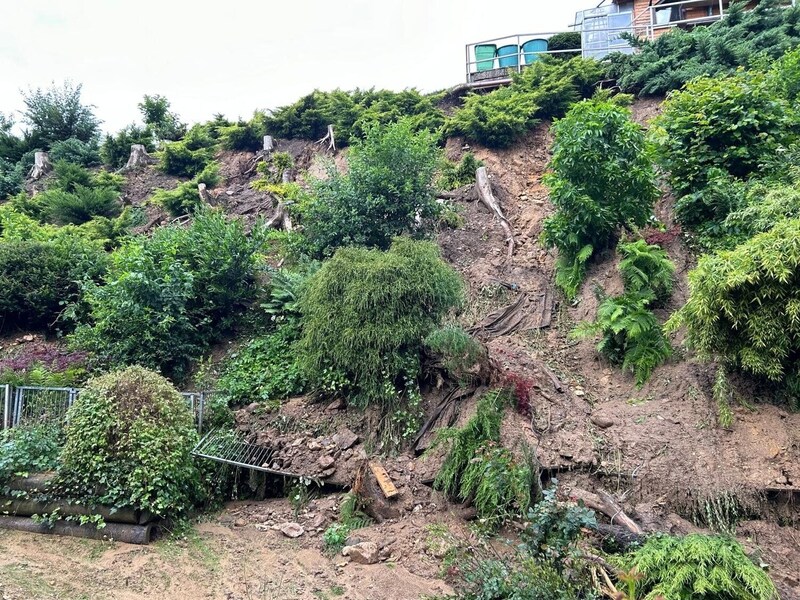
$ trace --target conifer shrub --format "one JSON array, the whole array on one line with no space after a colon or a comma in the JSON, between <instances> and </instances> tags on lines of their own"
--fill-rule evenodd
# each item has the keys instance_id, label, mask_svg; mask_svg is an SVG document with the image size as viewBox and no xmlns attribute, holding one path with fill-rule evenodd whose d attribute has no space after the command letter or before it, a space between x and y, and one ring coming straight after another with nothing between
<instances>
[{"instance_id":1,"label":"conifer shrub","mask_svg":"<svg viewBox=\"0 0 800 600\"><path fill-rule=\"evenodd\" d=\"M211 137L207 129L201 125L195 125L187 133L183 140L165 143L161 152L159 167L164 173L180 177L192 178L202 172L213 159L216 140Z\"/></svg>"},{"instance_id":2,"label":"conifer shrub","mask_svg":"<svg viewBox=\"0 0 800 600\"><path fill-rule=\"evenodd\" d=\"M577 103L564 118L554 124L555 138L551 170L544 180L550 189L550 197L557 210L544 224L542 239L547 246L558 248L559 254L556 269L556 282L568 298L574 298L585 276L587 263L595 252L608 246L622 227L644 225L651 214L653 204L658 195L650 150L640 127L631 120L630 111L610 100L599 99Z\"/></svg>"},{"instance_id":3,"label":"conifer shrub","mask_svg":"<svg viewBox=\"0 0 800 600\"><path fill-rule=\"evenodd\" d=\"M71 139L54 142L49 151L49 157L52 162L65 161L87 167L95 166L100 164L100 155L96 140L92 140L87 143L75 138L69 138Z\"/></svg>"},{"instance_id":4,"label":"conifer shrub","mask_svg":"<svg viewBox=\"0 0 800 600\"><path fill-rule=\"evenodd\" d=\"M199 183L204 183L208 188L212 188L220 182L218 162L209 162L202 171L189 181L178 184L175 188L170 190L158 189L154 191L151 201L161 206L174 216L180 216L193 213L203 204L198 189Z\"/></svg>"},{"instance_id":5,"label":"conifer shrub","mask_svg":"<svg viewBox=\"0 0 800 600\"><path fill-rule=\"evenodd\" d=\"M571 32L563 32L555 34L548 39L548 51L555 51L576 50L576 52L560 52L553 55L556 58L560 58L564 59L579 55L582 47L581 33L576 30Z\"/></svg>"},{"instance_id":6,"label":"conifer shrub","mask_svg":"<svg viewBox=\"0 0 800 600\"><path fill-rule=\"evenodd\" d=\"M444 190L453 190L474 183L476 178L476 172L479 167L483 166L483 162L475 158L473 152L466 152L457 163L443 158L437 182L437 186Z\"/></svg>"},{"instance_id":7,"label":"conifer shrub","mask_svg":"<svg viewBox=\"0 0 800 600\"><path fill-rule=\"evenodd\" d=\"M740 67L758 66L766 59L777 59L788 50L800 46L800 7L778 6L780 0L762 0L751 10L745 10L745 3L731 3L724 18L706 27L695 27L688 30L676 27L653 41L630 40L639 51L629 55L616 53L609 56L609 77L615 79L624 91L659 96L680 88L695 77L730 74Z\"/></svg>"},{"instance_id":8,"label":"conifer shrub","mask_svg":"<svg viewBox=\"0 0 800 600\"><path fill-rule=\"evenodd\" d=\"M778 598L776 589L766 572L751 561L736 540L728 537L691 534L681 538L663 535L652 535L641 548L625 556L611 559L636 576L631 579L635 589L635 597L645 600L654 600L659 597L670 598L720 599L733 600L774 600Z\"/></svg>"},{"instance_id":9,"label":"conifer shrub","mask_svg":"<svg viewBox=\"0 0 800 600\"><path fill-rule=\"evenodd\" d=\"M396 235L424 233L424 227L439 211L434 183L434 177L439 160L439 151L431 135L424 131L415 133L409 120L404 120L385 126L377 125L369 129L364 141L353 145L348 156L349 170L345 175L340 173L331 165L328 179L312 182L315 195L302 208L305 234L314 253L319 256L329 254L340 246L353 245L371 246L386 249Z\"/></svg>"},{"instance_id":10,"label":"conifer shrub","mask_svg":"<svg viewBox=\"0 0 800 600\"><path fill-rule=\"evenodd\" d=\"M254 152L260 150L263 146L263 124L253 120L248 122L240 121L233 125L221 127L219 129L219 142L223 149L237 151L250 151Z\"/></svg>"},{"instance_id":11,"label":"conifer shrub","mask_svg":"<svg viewBox=\"0 0 800 600\"><path fill-rule=\"evenodd\" d=\"M144 145L148 152L153 152L155 149L155 141L152 131L148 128L132 124L120 130L116 135L107 134L100 148L100 155L104 165L112 169L119 169L125 165L130 155L132 145L139 144Z\"/></svg>"},{"instance_id":12,"label":"conifer shrub","mask_svg":"<svg viewBox=\"0 0 800 600\"><path fill-rule=\"evenodd\" d=\"M22 188L23 181L24 179L21 172L16 167L16 165L0 157L0 201L1 201L20 192Z\"/></svg>"},{"instance_id":13,"label":"conifer shrub","mask_svg":"<svg viewBox=\"0 0 800 600\"><path fill-rule=\"evenodd\" d=\"M518 74L512 74L512 84L482 95L474 94L466 97L462 106L456 110L445 126L445 134L450 135L464 135L468 140L489 146L501 148L510 146L543 119L562 117L572 104L593 94L597 82L603 78L603 67L596 61L577 57L566 61L549 58L541 59Z\"/></svg>"},{"instance_id":14,"label":"conifer shrub","mask_svg":"<svg viewBox=\"0 0 800 600\"><path fill-rule=\"evenodd\" d=\"M140 367L130 367L124 370L112 372L89 380L69 411L66 429L66 442L60 457L61 463L58 473L57 488L69 498L118 507L131 507L150 511L160 517L176 517L186 513L198 496L199 476L190 453L197 440L192 414L182 396L164 377Z\"/></svg>"},{"instance_id":15,"label":"conifer shrub","mask_svg":"<svg viewBox=\"0 0 800 600\"><path fill-rule=\"evenodd\" d=\"M731 250L723 250L702 256L697 266L689 275L690 296L685 306L672 316L667 326L673 330L685 324L687 331L687 342L702 358L719 360L725 367L737 369L785 387L791 403L798 407L800 395L800 275L800 219L783 219L767 232L759 234Z\"/></svg>"},{"instance_id":16,"label":"conifer shrub","mask_svg":"<svg viewBox=\"0 0 800 600\"><path fill-rule=\"evenodd\" d=\"M417 379L420 369L420 352L424 337L436 327L444 314L461 302L463 291L460 276L441 259L438 247L434 243L397 238L387 252L358 248L342 248L311 277L300 303L303 333L299 346L302 364L312 384L327 394L343 393L351 404L361 407L377 405L387 414L401 410L417 411L419 398Z\"/></svg>"}]
</instances>

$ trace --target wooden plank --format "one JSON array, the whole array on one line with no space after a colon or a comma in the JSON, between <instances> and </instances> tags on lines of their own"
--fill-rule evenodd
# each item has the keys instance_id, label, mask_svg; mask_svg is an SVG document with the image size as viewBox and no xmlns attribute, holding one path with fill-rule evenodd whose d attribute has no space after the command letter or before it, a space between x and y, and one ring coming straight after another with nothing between
<instances>
[{"instance_id":1,"label":"wooden plank","mask_svg":"<svg viewBox=\"0 0 800 600\"><path fill-rule=\"evenodd\" d=\"M369 466L379 485L384 494L387 499L394 497L399 493L384 467L378 461L370 461Z\"/></svg>"}]
</instances>

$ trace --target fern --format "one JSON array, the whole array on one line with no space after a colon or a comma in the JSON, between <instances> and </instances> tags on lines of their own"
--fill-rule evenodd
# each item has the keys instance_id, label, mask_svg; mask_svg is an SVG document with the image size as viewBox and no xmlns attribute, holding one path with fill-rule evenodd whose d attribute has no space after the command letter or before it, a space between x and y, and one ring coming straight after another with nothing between
<instances>
[{"instance_id":1,"label":"fern","mask_svg":"<svg viewBox=\"0 0 800 600\"><path fill-rule=\"evenodd\" d=\"M650 245L645 240L642 239L630 242L620 242L618 250L622 256L618 269L621 273L626 293L636 294L648 298L652 298L654 303L662 304L671 296L675 280L675 266L670 260L665 250L657 245Z\"/></svg>"},{"instance_id":2,"label":"fern","mask_svg":"<svg viewBox=\"0 0 800 600\"><path fill-rule=\"evenodd\" d=\"M607 297L599 304L596 321L580 323L570 334L575 338L591 337L600 334L601 338L597 346L598 352L612 362L633 373L638 386L642 386L649 378L655 368L672 355L671 347L653 313L647 307L648 302L646 298L635 294L626 294L618 297Z\"/></svg>"},{"instance_id":3,"label":"fern","mask_svg":"<svg viewBox=\"0 0 800 600\"><path fill-rule=\"evenodd\" d=\"M749 600L777 600L776 590L768 575L750 560L736 541L729 537L693 534L681 538L657 535L648 539L644 546L635 552L617 561L620 566L638 572L640 578L637 586L637 598L652 600L660 596L668 599Z\"/></svg>"}]
</instances>

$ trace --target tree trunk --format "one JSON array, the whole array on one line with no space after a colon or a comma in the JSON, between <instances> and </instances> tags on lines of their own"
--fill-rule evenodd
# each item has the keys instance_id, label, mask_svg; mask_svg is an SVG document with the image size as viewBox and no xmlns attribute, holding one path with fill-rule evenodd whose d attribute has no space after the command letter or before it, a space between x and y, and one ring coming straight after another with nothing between
<instances>
[{"instance_id":1,"label":"tree trunk","mask_svg":"<svg viewBox=\"0 0 800 600\"><path fill-rule=\"evenodd\" d=\"M147 153L145 146L141 144L133 144L131 147L131 152L128 160L125 166L120 170L125 171L131 170L159 162L154 158Z\"/></svg>"},{"instance_id":2,"label":"tree trunk","mask_svg":"<svg viewBox=\"0 0 800 600\"><path fill-rule=\"evenodd\" d=\"M586 507L599 512L610 518L612 526L616 523L625 527L632 533L638 535L643 535L643 530L631 518L626 515L621 507L607 491L599 490L596 494L580 489L576 489L572 491L571 496L583 501Z\"/></svg>"},{"instance_id":3,"label":"tree trunk","mask_svg":"<svg viewBox=\"0 0 800 600\"><path fill-rule=\"evenodd\" d=\"M481 202L485 205L497 216L506 235L507 247L507 260L510 261L514 251L515 244L511 227L504 215L498 201L492 191L488 176L488 173L485 167L479 167L476 172L476 188Z\"/></svg>"},{"instance_id":4,"label":"tree trunk","mask_svg":"<svg viewBox=\"0 0 800 600\"><path fill-rule=\"evenodd\" d=\"M31 169L28 175L30 179L35 180L39 179L48 173L53 169L53 166L49 159L47 152L36 151L34 157L34 165Z\"/></svg>"},{"instance_id":5,"label":"tree trunk","mask_svg":"<svg viewBox=\"0 0 800 600\"><path fill-rule=\"evenodd\" d=\"M274 149L274 141L271 135L265 135L263 138L263 153L267 154L271 153Z\"/></svg>"}]
</instances>

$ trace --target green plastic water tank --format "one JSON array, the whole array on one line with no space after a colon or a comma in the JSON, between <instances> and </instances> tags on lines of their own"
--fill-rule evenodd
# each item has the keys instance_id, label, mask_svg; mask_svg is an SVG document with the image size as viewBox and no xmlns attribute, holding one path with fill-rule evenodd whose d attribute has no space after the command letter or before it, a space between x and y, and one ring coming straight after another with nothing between
<instances>
[{"instance_id":1,"label":"green plastic water tank","mask_svg":"<svg viewBox=\"0 0 800 600\"><path fill-rule=\"evenodd\" d=\"M474 47L475 58L478 72L487 71L494 68L494 61L497 50L497 46L494 44L479 44Z\"/></svg>"}]
</instances>

